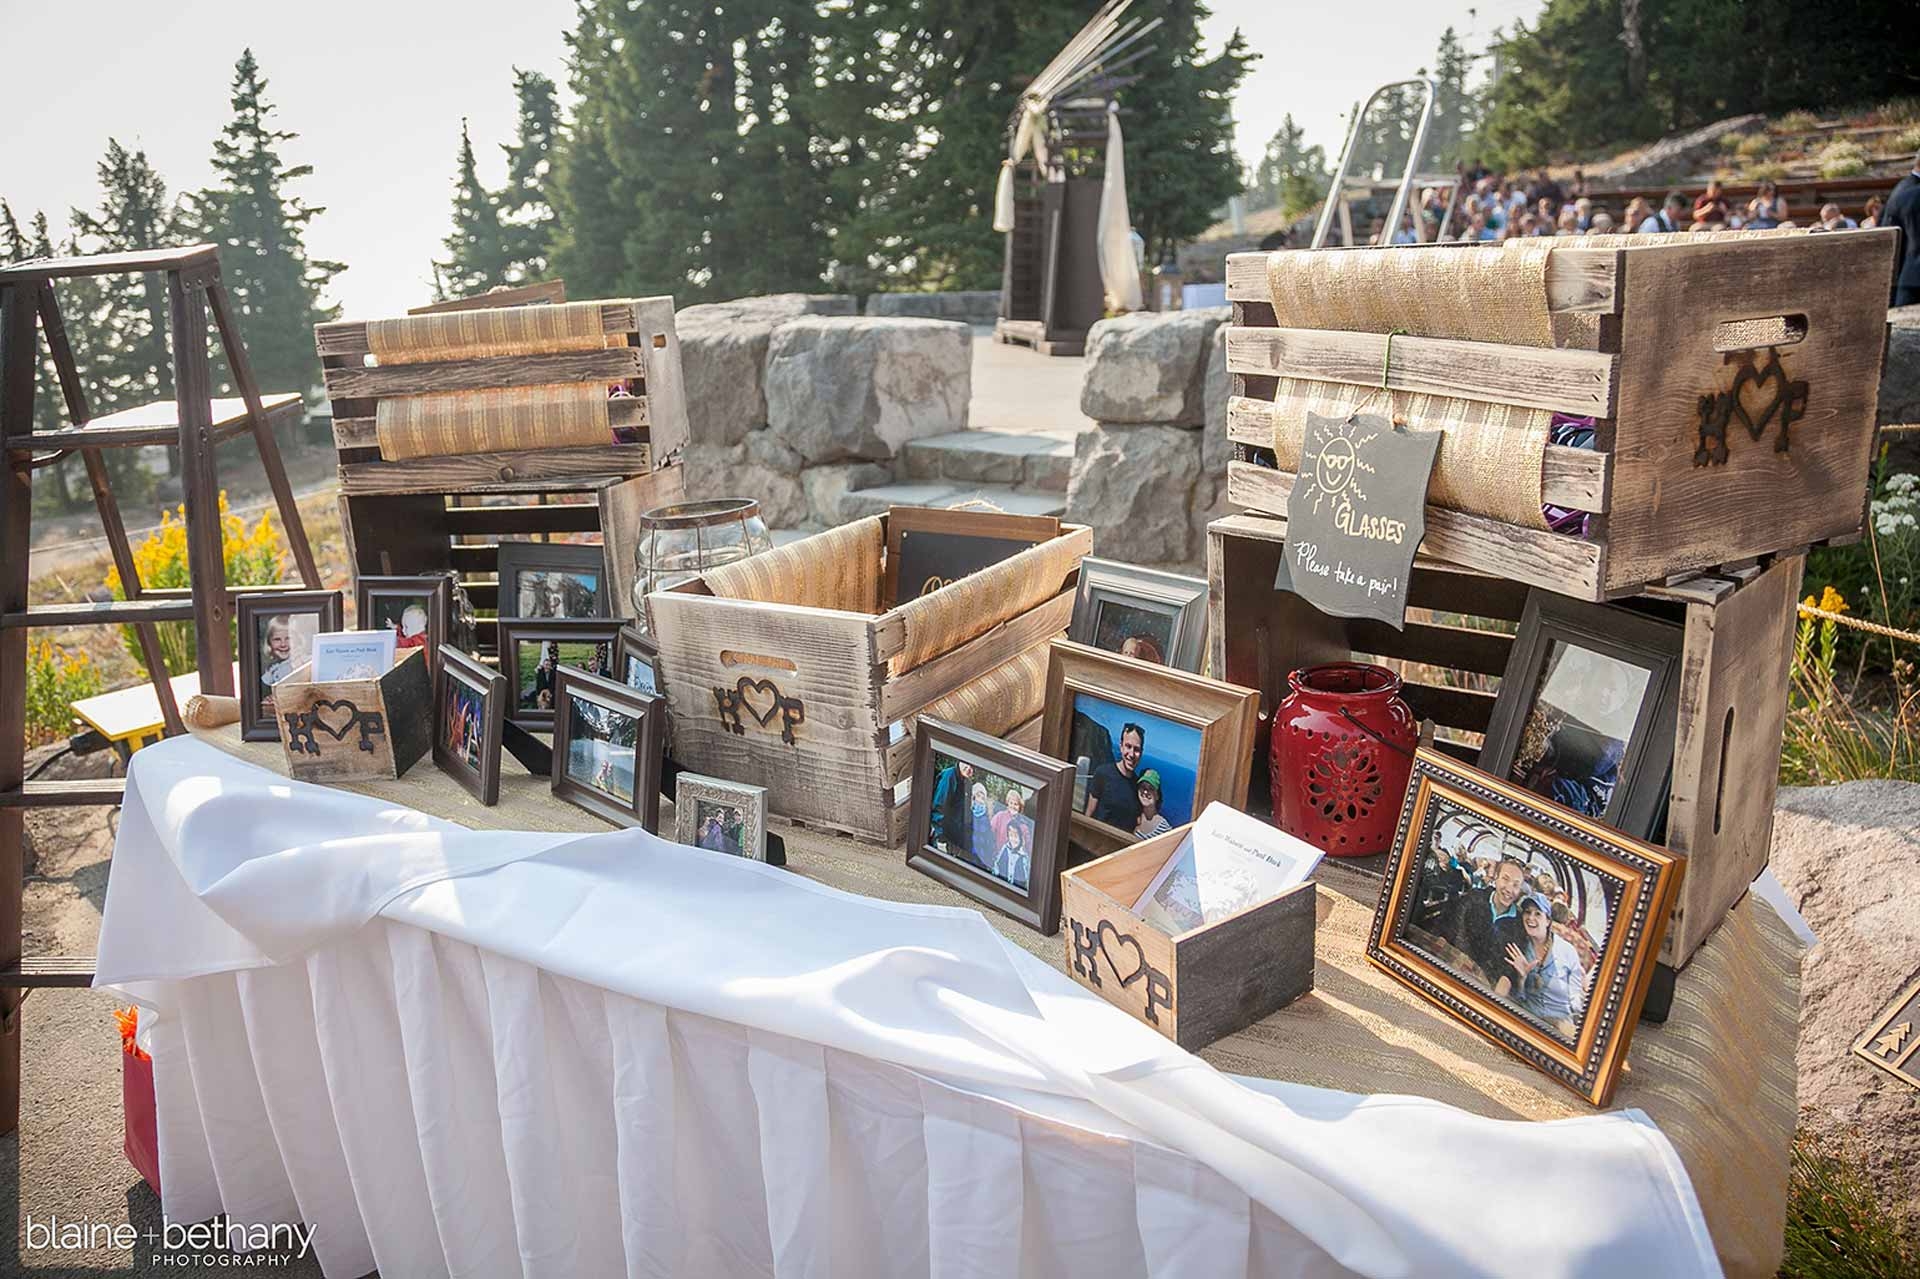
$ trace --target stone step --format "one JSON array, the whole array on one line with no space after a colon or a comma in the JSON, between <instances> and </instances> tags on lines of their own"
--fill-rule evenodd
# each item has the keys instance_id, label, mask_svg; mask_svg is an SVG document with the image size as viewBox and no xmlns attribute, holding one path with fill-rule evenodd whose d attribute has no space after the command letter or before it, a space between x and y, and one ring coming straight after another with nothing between
<instances>
[{"instance_id":1,"label":"stone step","mask_svg":"<svg viewBox=\"0 0 1920 1279\"><path fill-rule=\"evenodd\" d=\"M970 429L908 442L898 460L899 475L909 480L1014 485L1030 490L1066 493L1074 452L1074 432L1047 433Z\"/></svg>"},{"instance_id":2,"label":"stone step","mask_svg":"<svg viewBox=\"0 0 1920 1279\"><path fill-rule=\"evenodd\" d=\"M996 483L958 483L942 480L903 482L850 491L841 497L838 520L843 523L883 513L891 506L913 506L945 509L971 501L984 501L1006 513L1025 515L1063 515L1066 503L1064 492L1034 491Z\"/></svg>"}]
</instances>

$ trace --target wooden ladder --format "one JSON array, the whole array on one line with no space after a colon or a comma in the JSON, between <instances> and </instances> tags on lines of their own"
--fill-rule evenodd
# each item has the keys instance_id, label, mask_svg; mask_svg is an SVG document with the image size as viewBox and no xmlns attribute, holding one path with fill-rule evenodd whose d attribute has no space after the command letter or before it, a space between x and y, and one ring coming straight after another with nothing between
<instances>
[{"instance_id":1,"label":"wooden ladder","mask_svg":"<svg viewBox=\"0 0 1920 1279\"><path fill-rule=\"evenodd\" d=\"M274 422L299 413L299 394L260 395L221 279L216 247L201 246L35 261L0 267L0 1136L17 1129L21 1078L20 1008L31 988L91 986L95 958L23 955L24 808L120 804L125 780L27 781L24 772L28 636L32 629L81 625L132 625L170 737L184 731L159 641L158 622L193 621L201 691L233 694L232 593L226 581L214 445L243 432L252 432L302 581L311 590L322 585L273 433ZM55 279L163 272L169 300L168 342L176 399L92 418L53 290ZM31 472L76 452L83 460L125 599L111 602L30 606ZM146 590L140 579L101 450L171 444L180 448L190 587ZM45 333L70 424L61 429L35 430L35 387L40 331ZM213 398L207 336L209 309L239 398Z\"/></svg>"}]
</instances>

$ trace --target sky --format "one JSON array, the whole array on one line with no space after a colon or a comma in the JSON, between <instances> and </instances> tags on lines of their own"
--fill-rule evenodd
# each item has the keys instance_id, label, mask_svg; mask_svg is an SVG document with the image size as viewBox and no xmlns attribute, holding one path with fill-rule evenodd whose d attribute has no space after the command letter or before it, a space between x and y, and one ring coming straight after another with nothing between
<instances>
[{"instance_id":1,"label":"sky","mask_svg":"<svg viewBox=\"0 0 1920 1279\"><path fill-rule=\"evenodd\" d=\"M59 238L73 206L92 207L97 201L95 167L110 137L145 149L173 193L208 183L212 142L228 119L232 65L249 45L263 67L280 126L302 135L283 149L286 162L312 164L315 173L294 188L310 203L327 208L309 227L310 252L351 264L328 293L350 320L393 315L431 299L430 264L448 230L461 118L470 122L484 182L497 185L505 175L498 144L510 139L514 122L513 69L540 69L564 85L565 33L574 18L574 0L386 0L337 0L321 7L260 0L90 0L72 9L40 0L0 0L0 28L12 49L52 51L8 66L9 108L29 112L0 126L0 193L24 224L35 210L45 210ZM1215 51L1237 25L1261 57L1235 99L1237 148L1250 164L1289 111L1334 160L1344 135L1344 114L1380 84L1430 65L1442 29L1453 24L1471 49L1483 49L1494 27L1536 14L1543 0L1480 0L1475 8L1439 0L1375 0L1359 10L1297 0L1213 0L1204 38Z\"/></svg>"}]
</instances>

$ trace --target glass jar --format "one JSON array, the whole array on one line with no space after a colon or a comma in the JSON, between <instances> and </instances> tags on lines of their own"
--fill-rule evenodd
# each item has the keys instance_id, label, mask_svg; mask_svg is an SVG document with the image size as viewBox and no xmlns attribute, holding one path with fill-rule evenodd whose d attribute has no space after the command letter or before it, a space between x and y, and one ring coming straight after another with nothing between
<instances>
[{"instance_id":1,"label":"glass jar","mask_svg":"<svg viewBox=\"0 0 1920 1279\"><path fill-rule=\"evenodd\" d=\"M770 550L771 540L756 500L724 498L674 504L652 509L640 515L637 541L634 601L642 630L651 628L644 597L648 594L688 580L710 569Z\"/></svg>"}]
</instances>

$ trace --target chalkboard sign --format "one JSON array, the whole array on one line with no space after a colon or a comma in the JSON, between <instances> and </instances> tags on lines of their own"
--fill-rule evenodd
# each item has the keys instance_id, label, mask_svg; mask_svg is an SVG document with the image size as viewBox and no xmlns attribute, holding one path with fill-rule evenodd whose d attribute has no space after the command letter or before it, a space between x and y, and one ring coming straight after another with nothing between
<instances>
[{"instance_id":1,"label":"chalkboard sign","mask_svg":"<svg viewBox=\"0 0 1920 1279\"><path fill-rule=\"evenodd\" d=\"M1416 549L1423 538L1426 491L1443 433L1406 431L1379 415L1357 415L1343 419L1309 413L1298 478L1289 501L1286 551L1276 576L1276 588L1294 591L1327 615L1378 618L1403 629L1410 572Z\"/></svg>"},{"instance_id":2,"label":"chalkboard sign","mask_svg":"<svg viewBox=\"0 0 1920 1279\"><path fill-rule=\"evenodd\" d=\"M891 605L900 605L996 564L1060 534L1057 517L1016 516L992 512L892 508L888 515L887 593Z\"/></svg>"}]
</instances>

